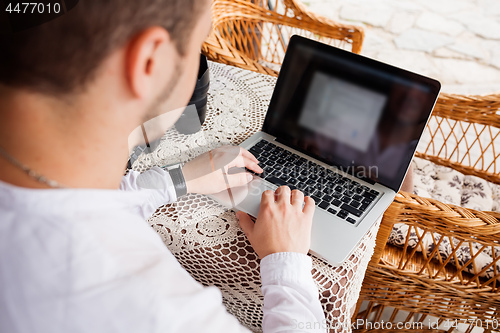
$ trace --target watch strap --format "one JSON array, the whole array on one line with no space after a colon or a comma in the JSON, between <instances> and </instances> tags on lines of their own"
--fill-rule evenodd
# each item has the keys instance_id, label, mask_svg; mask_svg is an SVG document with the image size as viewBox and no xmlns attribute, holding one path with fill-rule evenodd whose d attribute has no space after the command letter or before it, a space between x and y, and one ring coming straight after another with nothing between
<instances>
[{"instance_id":1,"label":"watch strap","mask_svg":"<svg viewBox=\"0 0 500 333\"><path fill-rule=\"evenodd\" d=\"M179 166L180 167L173 168L168 170L168 171L173 183L177 197L183 196L183 195L187 194L187 188L184 176L183 175L181 167Z\"/></svg>"}]
</instances>

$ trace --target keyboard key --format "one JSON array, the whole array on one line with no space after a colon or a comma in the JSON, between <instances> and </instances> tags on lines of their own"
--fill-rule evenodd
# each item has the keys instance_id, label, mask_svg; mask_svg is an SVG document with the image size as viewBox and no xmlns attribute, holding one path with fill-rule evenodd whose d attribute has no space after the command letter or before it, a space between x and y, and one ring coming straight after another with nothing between
<instances>
[{"instance_id":1,"label":"keyboard key","mask_svg":"<svg viewBox=\"0 0 500 333\"><path fill-rule=\"evenodd\" d=\"M342 203L340 200L336 199L334 199L331 203L335 206L340 207Z\"/></svg>"},{"instance_id":2,"label":"keyboard key","mask_svg":"<svg viewBox=\"0 0 500 333\"><path fill-rule=\"evenodd\" d=\"M373 189L369 191L371 192L370 193L375 195L376 196L380 195L379 194L379 192Z\"/></svg>"},{"instance_id":3,"label":"keyboard key","mask_svg":"<svg viewBox=\"0 0 500 333\"><path fill-rule=\"evenodd\" d=\"M355 200L361 202L363 199L363 197L358 194L357 194L353 196L353 200Z\"/></svg>"},{"instance_id":4,"label":"keyboard key","mask_svg":"<svg viewBox=\"0 0 500 333\"><path fill-rule=\"evenodd\" d=\"M350 217L349 217L345 220L353 224L357 223L356 222L356 220Z\"/></svg>"},{"instance_id":5,"label":"keyboard key","mask_svg":"<svg viewBox=\"0 0 500 333\"><path fill-rule=\"evenodd\" d=\"M335 192L334 191L331 187L327 186L323 186L321 191L324 195L333 196L331 195ZM331 200L332 199L328 200L331 201Z\"/></svg>"},{"instance_id":6,"label":"keyboard key","mask_svg":"<svg viewBox=\"0 0 500 333\"><path fill-rule=\"evenodd\" d=\"M343 204L340 208L358 217L362 215L362 212L359 210L347 204Z\"/></svg>"},{"instance_id":7,"label":"keyboard key","mask_svg":"<svg viewBox=\"0 0 500 333\"><path fill-rule=\"evenodd\" d=\"M333 197L339 199L343 197L343 194L338 192L333 192L332 195Z\"/></svg>"},{"instance_id":8,"label":"keyboard key","mask_svg":"<svg viewBox=\"0 0 500 333\"><path fill-rule=\"evenodd\" d=\"M337 216L344 219L345 218L348 216L348 212L344 210L340 210L337 214Z\"/></svg>"},{"instance_id":9,"label":"keyboard key","mask_svg":"<svg viewBox=\"0 0 500 333\"><path fill-rule=\"evenodd\" d=\"M274 176L269 176L265 178L268 181L278 186L289 185L286 182Z\"/></svg>"},{"instance_id":10,"label":"keyboard key","mask_svg":"<svg viewBox=\"0 0 500 333\"><path fill-rule=\"evenodd\" d=\"M253 153L258 155L259 154L264 151L262 150L263 149L255 146L254 146L250 148L249 151Z\"/></svg>"},{"instance_id":11,"label":"keyboard key","mask_svg":"<svg viewBox=\"0 0 500 333\"><path fill-rule=\"evenodd\" d=\"M324 201L331 202L333 199L333 197L329 195L324 195L323 198Z\"/></svg>"},{"instance_id":12,"label":"keyboard key","mask_svg":"<svg viewBox=\"0 0 500 333\"><path fill-rule=\"evenodd\" d=\"M352 199L348 196L346 196L344 195L341 200L341 201L345 203L349 203L351 200Z\"/></svg>"},{"instance_id":13,"label":"keyboard key","mask_svg":"<svg viewBox=\"0 0 500 333\"><path fill-rule=\"evenodd\" d=\"M317 206L321 201L321 200L318 196L314 195L311 195L311 198L313 198Z\"/></svg>"},{"instance_id":14,"label":"keyboard key","mask_svg":"<svg viewBox=\"0 0 500 333\"><path fill-rule=\"evenodd\" d=\"M345 195L352 198L353 197L355 193L351 190L350 189L346 189L344 192L344 196Z\"/></svg>"},{"instance_id":15,"label":"keyboard key","mask_svg":"<svg viewBox=\"0 0 500 333\"><path fill-rule=\"evenodd\" d=\"M362 204L359 202L354 200L348 205L350 205L355 208L360 208L358 207Z\"/></svg>"},{"instance_id":16,"label":"keyboard key","mask_svg":"<svg viewBox=\"0 0 500 333\"><path fill-rule=\"evenodd\" d=\"M365 192L361 195L364 197L370 200L372 200L376 198L376 195L370 192Z\"/></svg>"},{"instance_id":17,"label":"keyboard key","mask_svg":"<svg viewBox=\"0 0 500 333\"><path fill-rule=\"evenodd\" d=\"M367 209L369 205L367 204L361 204L358 209L363 212Z\"/></svg>"},{"instance_id":18,"label":"keyboard key","mask_svg":"<svg viewBox=\"0 0 500 333\"><path fill-rule=\"evenodd\" d=\"M267 151L263 151L260 155L260 156L265 157L270 157L271 155L271 153Z\"/></svg>"},{"instance_id":19,"label":"keyboard key","mask_svg":"<svg viewBox=\"0 0 500 333\"><path fill-rule=\"evenodd\" d=\"M289 183L290 177L285 174L282 174L279 178L286 182L287 182L288 185Z\"/></svg>"},{"instance_id":20,"label":"keyboard key","mask_svg":"<svg viewBox=\"0 0 500 333\"><path fill-rule=\"evenodd\" d=\"M329 204L329 203L325 201L321 201L318 206L321 208L326 210L328 208Z\"/></svg>"},{"instance_id":21,"label":"keyboard key","mask_svg":"<svg viewBox=\"0 0 500 333\"><path fill-rule=\"evenodd\" d=\"M333 214L337 214L337 210L333 209L334 208L329 208L328 211L329 212Z\"/></svg>"},{"instance_id":22,"label":"keyboard key","mask_svg":"<svg viewBox=\"0 0 500 333\"><path fill-rule=\"evenodd\" d=\"M317 192L316 188L315 188L311 186L307 186L306 191L309 194L307 195L312 195L316 193Z\"/></svg>"},{"instance_id":23,"label":"keyboard key","mask_svg":"<svg viewBox=\"0 0 500 333\"><path fill-rule=\"evenodd\" d=\"M313 180L311 179L307 179L305 183L309 185L313 185L313 186L317 183Z\"/></svg>"},{"instance_id":24,"label":"keyboard key","mask_svg":"<svg viewBox=\"0 0 500 333\"><path fill-rule=\"evenodd\" d=\"M362 204L366 204L368 205L374 200L372 199L364 198L362 202Z\"/></svg>"},{"instance_id":25,"label":"keyboard key","mask_svg":"<svg viewBox=\"0 0 500 333\"><path fill-rule=\"evenodd\" d=\"M266 141L262 140L255 144L256 147L262 148L266 145Z\"/></svg>"}]
</instances>

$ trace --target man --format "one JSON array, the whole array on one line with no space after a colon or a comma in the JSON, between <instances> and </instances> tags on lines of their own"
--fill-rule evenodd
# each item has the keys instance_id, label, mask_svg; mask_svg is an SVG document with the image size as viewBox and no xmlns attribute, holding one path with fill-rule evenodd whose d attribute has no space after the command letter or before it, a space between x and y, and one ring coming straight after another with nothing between
<instances>
[{"instance_id":1,"label":"man","mask_svg":"<svg viewBox=\"0 0 500 333\"><path fill-rule=\"evenodd\" d=\"M231 158L232 148L220 148L197 158L171 173L156 167L142 174L133 171L122 177L128 154L127 137L136 127L159 114L161 110L170 110L171 123L176 122L195 85L200 46L210 30L210 0L160 0L138 1L112 0L80 0L77 6L62 16L44 24L20 32L0 35L0 237L0 332L242 332L247 331L222 306L220 293L215 287L205 288L193 280L177 262L145 220L159 205L174 201L185 192L212 193L226 189L225 176L234 187L249 182L248 173L228 173L230 167L248 168L256 172L262 171L252 154L241 149ZM240 224L261 259L262 290L264 295L264 332L287 332L293 330L292 322L317 327L325 319L311 275L311 261L308 255L314 201L299 192L283 187L263 194L261 209L255 225L245 213L239 213Z\"/></svg>"}]
</instances>

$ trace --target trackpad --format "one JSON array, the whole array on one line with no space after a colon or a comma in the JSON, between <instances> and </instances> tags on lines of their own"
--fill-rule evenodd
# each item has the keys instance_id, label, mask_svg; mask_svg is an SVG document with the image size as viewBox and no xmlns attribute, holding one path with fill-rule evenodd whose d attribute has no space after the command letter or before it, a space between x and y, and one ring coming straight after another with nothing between
<instances>
[{"instance_id":1,"label":"trackpad","mask_svg":"<svg viewBox=\"0 0 500 333\"><path fill-rule=\"evenodd\" d=\"M274 190L273 186L260 178L254 178L249 184L242 186L234 187L229 191L223 191L216 194L209 195L223 205L229 208L234 208L245 212L255 217L257 217L259 211L262 193L267 190Z\"/></svg>"}]
</instances>

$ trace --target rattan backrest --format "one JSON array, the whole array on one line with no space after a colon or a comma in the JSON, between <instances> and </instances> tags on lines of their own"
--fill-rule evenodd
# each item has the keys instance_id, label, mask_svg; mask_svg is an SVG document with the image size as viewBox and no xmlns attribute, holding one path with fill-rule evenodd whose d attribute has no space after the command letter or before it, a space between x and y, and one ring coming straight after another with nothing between
<instances>
[{"instance_id":1,"label":"rattan backrest","mask_svg":"<svg viewBox=\"0 0 500 333\"><path fill-rule=\"evenodd\" d=\"M441 94L439 98L430 121L427 127L427 132L417 150L417 156L427 159L435 163L453 168L465 174L478 176L491 182L500 184L500 94L494 94L482 96L468 96ZM426 141L425 137L432 139Z\"/></svg>"},{"instance_id":2,"label":"rattan backrest","mask_svg":"<svg viewBox=\"0 0 500 333\"><path fill-rule=\"evenodd\" d=\"M213 24L216 31L227 40L229 44L237 49L250 59L263 61L269 64L281 65L291 35L297 34L358 53L360 52L364 36L363 30L355 26L338 24L330 20L314 14L299 2L291 0L273 0L269 1L261 0L214 0L213 5Z\"/></svg>"}]
</instances>

